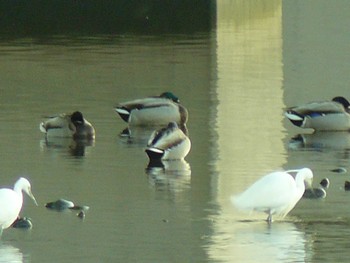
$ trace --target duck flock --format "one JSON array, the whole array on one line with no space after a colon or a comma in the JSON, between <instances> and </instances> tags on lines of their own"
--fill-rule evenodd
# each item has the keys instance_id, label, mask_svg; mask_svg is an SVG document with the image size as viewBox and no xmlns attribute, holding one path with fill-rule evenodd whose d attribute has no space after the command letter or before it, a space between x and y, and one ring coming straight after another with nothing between
<instances>
[{"instance_id":1,"label":"duck flock","mask_svg":"<svg viewBox=\"0 0 350 263\"><path fill-rule=\"evenodd\" d=\"M164 160L184 160L191 148L191 143L186 125L188 118L188 111L174 94L170 92L165 92L160 95L120 103L115 109L123 121L127 122L129 127L159 127L154 130L145 146L145 151L151 162L156 162ZM307 168L273 172L264 176L258 180L242 193L231 197L231 201L238 209L268 213L267 222L272 223L272 215L286 216L303 196L307 198L323 198L327 195L324 189L330 184L327 178L323 179L318 188L312 188L311 183L313 176L312 170ZM337 96L330 101L314 102L303 105L289 108L285 111L285 115L293 125L302 128L312 128L315 132L330 131L350 131L350 103L343 97ZM80 111L76 111L70 114L63 114L48 118L39 125L40 130L45 134L46 138L53 137L68 137L78 140L95 140L95 130L92 124L84 118ZM23 191L37 204L36 200L31 191L30 182L25 178L19 178L14 185L14 189L4 188L0 189L0 233L9 226L30 227L31 223L29 219L19 217L23 202ZM78 216L83 219L88 206L77 206L72 202L64 199L60 199L54 202L50 202L45 205L48 209L62 210L67 209L79 210ZM345 189L350 190L350 182L346 182Z\"/></svg>"},{"instance_id":2,"label":"duck flock","mask_svg":"<svg viewBox=\"0 0 350 263\"><path fill-rule=\"evenodd\" d=\"M156 163L167 160L183 160L187 155L191 148L191 142L188 136L188 131L186 125L188 118L188 112L186 108L180 104L179 99L171 92L164 92L158 96L154 96L125 102L116 106L115 110L124 121L128 123L128 127L133 127L146 128L153 127L154 130L145 146L145 151L149 158L151 163ZM41 132L45 133L46 139L67 137L77 140L91 141L95 139L96 134L92 123L85 119L83 115L79 110L72 113L64 113L57 116L49 117L39 124L39 128ZM0 188L0 233L9 226L28 228L32 226L31 219L24 217L19 217L23 202L23 191L37 204L36 200L31 191L31 185L28 179L21 177L15 183L13 189L5 188ZM67 209L79 210L78 217L85 218L85 212L90 207L76 205L71 201L62 199L44 204L46 208L61 211Z\"/></svg>"}]
</instances>

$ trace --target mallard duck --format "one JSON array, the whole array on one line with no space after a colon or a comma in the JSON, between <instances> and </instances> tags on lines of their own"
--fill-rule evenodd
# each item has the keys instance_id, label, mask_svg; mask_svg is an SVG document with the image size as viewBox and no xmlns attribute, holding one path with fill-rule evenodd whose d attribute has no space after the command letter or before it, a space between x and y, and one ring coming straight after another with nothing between
<instances>
[{"instance_id":1,"label":"mallard duck","mask_svg":"<svg viewBox=\"0 0 350 263\"><path fill-rule=\"evenodd\" d=\"M45 121L41 122L39 128L44 133L48 136L57 137L72 137L75 139L95 139L95 130L91 123L86 120L81 112L77 111L70 114L62 114L58 116L51 117Z\"/></svg>"},{"instance_id":2,"label":"mallard duck","mask_svg":"<svg viewBox=\"0 0 350 263\"><path fill-rule=\"evenodd\" d=\"M15 228L28 229L32 228L33 225L31 219L27 217L20 217L18 216L16 220L12 223L11 227Z\"/></svg>"},{"instance_id":3,"label":"mallard duck","mask_svg":"<svg viewBox=\"0 0 350 263\"><path fill-rule=\"evenodd\" d=\"M156 131L152 134L149 140L146 150L145 150L150 160L157 159L167 160L178 159L183 159L188 153L190 151L191 145L190 139L188 137L178 126L175 122L170 122L167 127Z\"/></svg>"},{"instance_id":4,"label":"mallard duck","mask_svg":"<svg viewBox=\"0 0 350 263\"><path fill-rule=\"evenodd\" d=\"M317 131L339 131L350 130L350 104L346 98L338 96L332 99L332 101L314 102L309 103L305 105L290 108L285 112L285 116L296 126L303 128L311 128Z\"/></svg>"},{"instance_id":5,"label":"mallard duck","mask_svg":"<svg viewBox=\"0 0 350 263\"><path fill-rule=\"evenodd\" d=\"M171 92L164 92L159 96L149 97L141 99L138 99L122 103L119 104L115 109L115 110L120 116L123 120L131 125L140 126L165 125L173 121L179 124L186 124L188 117L188 112L186 108L179 103L179 99Z\"/></svg>"}]
</instances>

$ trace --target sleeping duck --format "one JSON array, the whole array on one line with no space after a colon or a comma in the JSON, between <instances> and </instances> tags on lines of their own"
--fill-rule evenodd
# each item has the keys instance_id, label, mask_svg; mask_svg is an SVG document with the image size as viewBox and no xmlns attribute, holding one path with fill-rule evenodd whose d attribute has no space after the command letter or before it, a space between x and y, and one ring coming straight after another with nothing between
<instances>
[{"instance_id":1,"label":"sleeping duck","mask_svg":"<svg viewBox=\"0 0 350 263\"><path fill-rule=\"evenodd\" d=\"M341 131L350 130L350 104L346 98L338 96L332 99L332 101L314 102L299 106L290 108L285 112L285 116L296 126L303 128L311 128L317 131Z\"/></svg>"},{"instance_id":2,"label":"sleeping duck","mask_svg":"<svg viewBox=\"0 0 350 263\"><path fill-rule=\"evenodd\" d=\"M152 134L149 140L146 150L145 150L150 160L158 159L164 160L183 159L188 153L190 151L191 145L190 139L188 137L178 126L175 122L170 122L167 127L156 131Z\"/></svg>"},{"instance_id":3,"label":"sleeping duck","mask_svg":"<svg viewBox=\"0 0 350 263\"><path fill-rule=\"evenodd\" d=\"M95 139L95 130L91 123L86 120L83 116L81 112L77 111L70 114L62 114L58 116L51 117L45 121L41 122L39 128L44 133L48 136L57 137L71 137L75 139Z\"/></svg>"},{"instance_id":4,"label":"sleeping duck","mask_svg":"<svg viewBox=\"0 0 350 263\"><path fill-rule=\"evenodd\" d=\"M173 121L180 125L186 123L188 118L188 112L186 108L179 104L179 100L173 93L169 92L165 92L158 96L143 98L121 103L114 109L120 116L123 120L131 125L140 126L165 125Z\"/></svg>"}]
</instances>

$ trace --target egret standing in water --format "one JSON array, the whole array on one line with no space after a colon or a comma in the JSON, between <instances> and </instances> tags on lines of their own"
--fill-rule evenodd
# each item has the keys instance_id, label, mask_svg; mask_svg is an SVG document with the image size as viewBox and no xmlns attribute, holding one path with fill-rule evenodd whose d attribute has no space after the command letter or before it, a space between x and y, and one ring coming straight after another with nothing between
<instances>
[{"instance_id":1,"label":"egret standing in water","mask_svg":"<svg viewBox=\"0 0 350 263\"><path fill-rule=\"evenodd\" d=\"M312 171L308 168L304 168L299 170L279 171L268 174L257 181L244 192L237 196L232 196L231 199L232 202L238 209L262 212L268 213L267 222L272 223L272 215L276 214L284 217L290 212L301 198L305 190L305 186L304 182L308 183L311 186L313 175Z\"/></svg>"},{"instance_id":2,"label":"egret standing in water","mask_svg":"<svg viewBox=\"0 0 350 263\"><path fill-rule=\"evenodd\" d=\"M17 218L21 210L23 202L23 197L22 190L33 200L36 205L38 205L31 191L31 187L30 183L27 179L22 177L22 178L18 179L14 186L13 190L8 188L1 188L0 191L0 235L2 232L2 230L8 228Z\"/></svg>"}]
</instances>

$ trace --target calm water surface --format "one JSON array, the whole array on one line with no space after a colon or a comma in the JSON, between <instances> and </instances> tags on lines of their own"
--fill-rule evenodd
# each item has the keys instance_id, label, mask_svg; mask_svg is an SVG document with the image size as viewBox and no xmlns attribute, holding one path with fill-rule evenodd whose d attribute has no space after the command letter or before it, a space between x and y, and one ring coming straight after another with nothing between
<instances>
[{"instance_id":1,"label":"calm water surface","mask_svg":"<svg viewBox=\"0 0 350 263\"><path fill-rule=\"evenodd\" d=\"M335 262L346 261L349 257L350 210L346 209L350 196L343 188L344 181L350 178L348 173L332 173L331 169L343 167L349 170L349 156L350 138L348 133L302 134L303 141L292 140L302 131L294 127L283 118L285 107L313 100L328 99L335 95L350 96L345 88L349 75L344 69L349 60L347 51L349 18L346 11L350 4L336 2L333 9L323 0L316 6L310 2L278 1L217 1L217 27L210 32L187 35L163 35L159 36L123 35L75 38L61 36L48 39L26 38L0 42L0 92L2 157L0 163L2 170L1 185L11 186L20 175L30 179L39 208L26 197L22 215L32 218L34 227L29 231L14 229L4 230L0 245L0 262ZM119 135L127 127L113 111L113 106L122 101L160 93L166 90L173 91L190 112L188 127L193 149L184 161L165 162L163 168L149 167L144 148L151 130L132 129L130 139ZM283 221L278 219L269 227L264 220L266 215L238 213L230 204L229 196L242 191L262 175L276 169L298 168L304 166L312 168L315 174L314 185L326 176L332 181L324 200L302 200ZM96 127L96 141L88 145L61 139L46 141L38 126L44 116L78 110ZM83 221L73 211L57 212L47 211L44 203L65 198L90 207Z\"/></svg>"}]
</instances>

